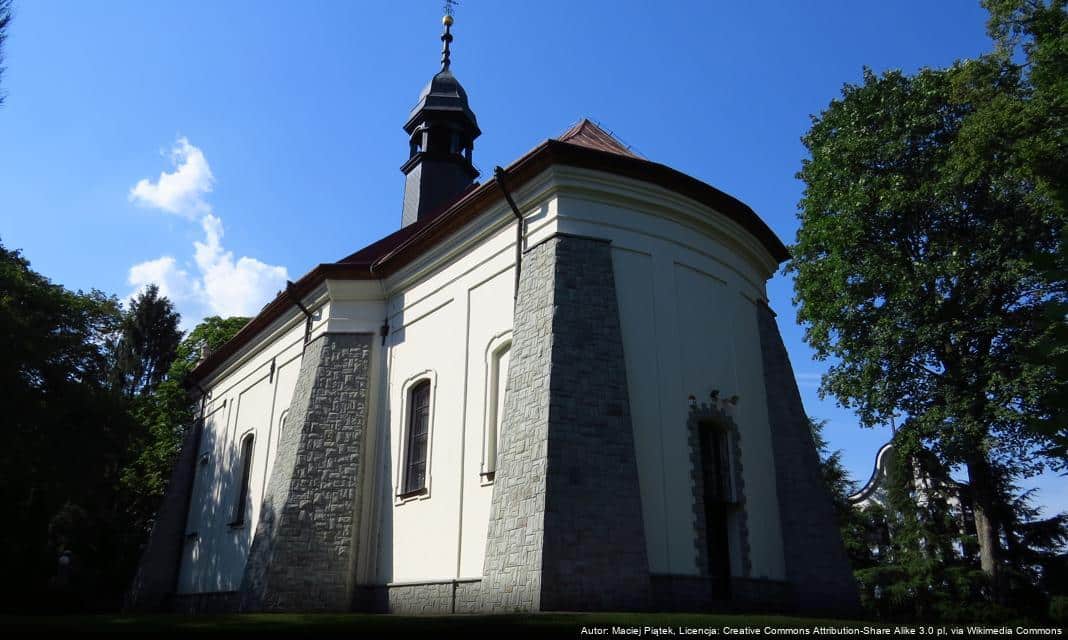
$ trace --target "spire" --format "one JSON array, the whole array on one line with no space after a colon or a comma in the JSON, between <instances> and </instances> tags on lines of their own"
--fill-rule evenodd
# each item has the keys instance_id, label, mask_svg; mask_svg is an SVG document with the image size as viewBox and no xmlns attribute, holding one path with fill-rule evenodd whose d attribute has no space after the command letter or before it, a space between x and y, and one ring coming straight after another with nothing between
<instances>
[{"instance_id":1,"label":"spire","mask_svg":"<svg viewBox=\"0 0 1068 640\"><path fill-rule=\"evenodd\" d=\"M446 14L442 20L445 30L441 37L443 44L441 64L442 64L442 70L448 70L450 66L450 45L453 39L450 30L453 23L453 18L451 14L451 6L446 3Z\"/></svg>"},{"instance_id":2,"label":"spire","mask_svg":"<svg viewBox=\"0 0 1068 640\"><path fill-rule=\"evenodd\" d=\"M453 16L454 6L460 4L455 0L444 0L443 7L444 14L442 21L445 30L441 37L443 44L441 63L443 72L450 68L450 45L453 39L450 29L454 21Z\"/></svg>"},{"instance_id":3,"label":"spire","mask_svg":"<svg viewBox=\"0 0 1068 640\"><path fill-rule=\"evenodd\" d=\"M409 159L400 169L406 176L402 220L403 226L439 212L470 186L479 174L472 161L473 142L480 134L475 115L469 106L466 92L451 71L452 11L456 0L445 0L443 23L441 69L424 88L404 127L409 137Z\"/></svg>"}]
</instances>

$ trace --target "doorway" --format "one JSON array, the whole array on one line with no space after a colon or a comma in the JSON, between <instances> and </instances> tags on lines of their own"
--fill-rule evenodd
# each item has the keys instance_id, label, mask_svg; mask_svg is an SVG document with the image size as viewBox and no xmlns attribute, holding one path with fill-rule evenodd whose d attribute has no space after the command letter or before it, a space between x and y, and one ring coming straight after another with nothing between
<instances>
[{"instance_id":1,"label":"doorway","mask_svg":"<svg viewBox=\"0 0 1068 640\"><path fill-rule=\"evenodd\" d=\"M727 444L726 431L710 424L702 424L700 430L700 454L703 484L706 540L709 575L712 579L712 593L715 598L726 599L730 594L730 563L729 518L733 502L731 494L730 471Z\"/></svg>"}]
</instances>

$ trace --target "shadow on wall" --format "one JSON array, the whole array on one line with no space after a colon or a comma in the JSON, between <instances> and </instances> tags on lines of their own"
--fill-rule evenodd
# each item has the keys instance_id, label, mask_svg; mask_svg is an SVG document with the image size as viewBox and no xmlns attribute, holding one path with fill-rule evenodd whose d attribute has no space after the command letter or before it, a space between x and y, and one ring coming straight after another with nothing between
<instances>
[{"instance_id":1,"label":"shadow on wall","mask_svg":"<svg viewBox=\"0 0 1068 640\"><path fill-rule=\"evenodd\" d=\"M220 446L215 428L205 429L196 465L196 473L186 529L178 589L179 593L189 593L236 590L240 585L246 559L256 524L251 495L244 495L243 509L237 509L241 494L242 468L241 443L225 443L223 454L218 454ZM243 514L243 522L238 520Z\"/></svg>"},{"instance_id":2,"label":"shadow on wall","mask_svg":"<svg viewBox=\"0 0 1068 640\"><path fill-rule=\"evenodd\" d=\"M393 534L394 526L394 482L395 478L392 453L395 445L391 426L392 422L389 409L389 397L380 417L380 440L373 455L380 455L382 459L377 484L377 496L375 510L370 524L372 552L364 557L374 558L375 571L365 574L367 582L374 584L389 583L393 578L394 556ZM405 338L402 313L398 322L402 326L395 333L391 333L388 339L391 346L402 343ZM389 384L385 385L388 393Z\"/></svg>"}]
</instances>

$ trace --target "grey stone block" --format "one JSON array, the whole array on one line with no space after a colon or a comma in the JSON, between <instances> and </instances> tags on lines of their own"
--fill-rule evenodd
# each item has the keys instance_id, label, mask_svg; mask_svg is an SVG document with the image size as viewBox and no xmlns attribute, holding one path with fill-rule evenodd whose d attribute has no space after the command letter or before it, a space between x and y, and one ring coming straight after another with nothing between
<instances>
[{"instance_id":1,"label":"grey stone block","mask_svg":"<svg viewBox=\"0 0 1068 640\"><path fill-rule=\"evenodd\" d=\"M821 476L818 456L786 350L776 324L774 312L765 304L757 304L757 311L768 412L771 433L787 580L794 588L797 608L803 612L839 615L856 615L860 610L858 591L839 531L830 496Z\"/></svg>"},{"instance_id":2,"label":"grey stone block","mask_svg":"<svg viewBox=\"0 0 1068 640\"><path fill-rule=\"evenodd\" d=\"M397 614L410 615L435 615L455 613L474 613L480 611L481 581L476 579L467 579L420 583L390 585L375 588L387 593L384 611Z\"/></svg>"},{"instance_id":3,"label":"grey stone block","mask_svg":"<svg viewBox=\"0 0 1068 640\"><path fill-rule=\"evenodd\" d=\"M359 524L364 437L366 432L372 334L324 334L307 345L289 411L286 430L280 434L276 454L241 586L241 609L247 611L346 611L353 605L357 531Z\"/></svg>"},{"instance_id":4,"label":"grey stone block","mask_svg":"<svg viewBox=\"0 0 1068 640\"><path fill-rule=\"evenodd\" d=\"M483 576L481 610L497 612L556 610L640 610L650 607L650 585L622 341L609 243L595 239L557 235L532 248L525 254L517 299L503 423L491 509Z\"/></svg>"}]
</instances>

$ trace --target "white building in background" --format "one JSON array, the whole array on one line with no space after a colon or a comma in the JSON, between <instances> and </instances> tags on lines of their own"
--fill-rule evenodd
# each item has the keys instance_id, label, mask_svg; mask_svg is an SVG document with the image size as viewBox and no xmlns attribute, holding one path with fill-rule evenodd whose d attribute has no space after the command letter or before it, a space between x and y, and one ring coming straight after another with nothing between
<instances>
[{"instance_id":1,"label":"white building in background","mask_svg":"<svg viewBox=\"0 0 1068 640\"><path fill-rule=\"evenodd\" d=\"M887 488L894 450L892 443L888 442L877 451L873 471L867 482L857 491L846 498L855 508L864 509L877 505L885 507L887 503Z\"/></svg>"},{"instance_id":2,"label":"white building in background","mask_svg":"<svg viewBox=\"0 0 1068 640\"><path fill-rule=\"evenodd\" d=\"M481 133L463 88L450 70L450 18L446 19L442 68L424 89L404 128L409 137L401 229L339 261L321 264L277 296L236 337L197 366L190 383L200 404L200 419L189 435L133 590L132 607L190 610L355 610L412 612L768 608L812 611L853 609L857 596L791 370L764 288L788 252L764 222L744 203L690 176L639 156L588 119L540 145L480 184L472 162L473 142Z\"/></svg>"},{"instance_id":3,"label":"white building in background","mask_svg":"<svg viewBox=\"0 0 1068 640\"><path fill-rule=\"evenodd\" d=\"M966 547L962 541L964 536L975 536L974 516L967 485L956 481L932 458L925 464L915 460L912 465L912 487L909 494L919 508L932 504L937 505L941 501L958 526L961 539L954 541L954 547L961 555L969 555L975 551ZM883 445L877 452L872 474L864 486L847 498L854 508L864 510L873 508L892 509L888 491L898 464L893 441ZM880 526L868 541L875 553L881 553L890 544L891 532L884 526Z\"/></svg>"}]
</instances>

